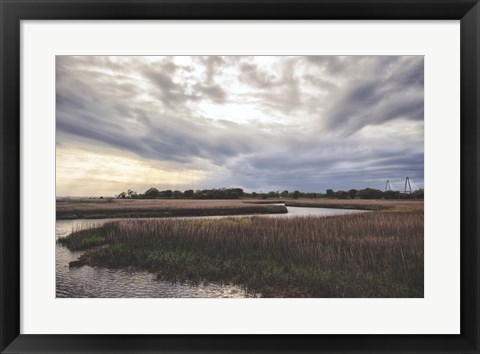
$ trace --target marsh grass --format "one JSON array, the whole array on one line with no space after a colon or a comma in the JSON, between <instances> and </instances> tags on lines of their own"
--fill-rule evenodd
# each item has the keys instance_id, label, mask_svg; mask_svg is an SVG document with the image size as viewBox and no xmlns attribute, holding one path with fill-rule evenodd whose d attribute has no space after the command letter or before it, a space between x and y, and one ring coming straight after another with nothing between
<instances>
[{"instance_id":1,"label":"marsh grass","mask_svg":"<svg viewBox=\"0 0 480 354\"><path fill-rule=\"evenodd\" d=\"M110 222L101 227L75 232L62 241L70 250L97 247L89 250L81 258L82 262L95 266L115 268L137 268L157 273L159 278L174 281L234 283L243 286L249 291L261 294L265 297L423 297L423 210L406 213L368 213L321 218L311 217L285 218L266 218L256 217L209 220L128 220Z\"/></svg>"},{"instance_id":2,"label":"marsh grass","mask_svg":"<svg viewBox=\"0 0 480 354\"><path fill-rule=\"evenodd\" d=\"M72 251L79 251L103 245L107 243L106 233L106 229L102 227L96 227L92 228L74 231L67 237L59 238L57 242L65 246Z\"/></svg>"},{"instance_id":3,"label":"marsh grass","mask_svg":"<svg viewBox=\"0 0 480 354\"><path fill-rule=\"evenodd\" d=\"M368 200L366 199L321 199L287 199L279 201L275 200L268 200L264 201L252 200L248 202L250 203L265 204L283 202L286 206L299 207L329 208L346 209L353 209L377 211L399 212L397 211L407 212L423 210L424 204L423 200L399 200L377 199Z\"/></svg>"},{"instance_id":4,"label":"marsh grass","mask_svg":"<svg viewBox=\"0 0 480 354\"><path fill-rule=\"evenodd\" d=\"M207 216L241 215L250 214L270 214L287 213L287 209L283 206L279 205L262 205L244 202L239 200L130 200L115 199L108 201L104 199L96 199L92 200L84 199L79 200L57 200L56 205L56 220L120 218L149 218L172 217Z\"/></svg>"}]
</instances>

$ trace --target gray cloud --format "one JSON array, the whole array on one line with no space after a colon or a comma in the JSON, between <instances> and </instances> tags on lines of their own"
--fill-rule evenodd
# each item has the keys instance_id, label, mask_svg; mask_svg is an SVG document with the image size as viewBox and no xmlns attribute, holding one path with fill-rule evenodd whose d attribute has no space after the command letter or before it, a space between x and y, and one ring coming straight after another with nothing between
<instances>
[{"instance_id":1,"label":"gray cloud","mask_svg":"<svg viewBox=\"0 0 480 354\"><path fill-rule=\"evenodd\" d=\"M215 75L219 74L227 63L225 61L223 57L217 56L201 56L193 58L203 66L204 66L204 78L208 84L214 82Z\"/></svg>"},{"instance_id":2,"label":"gray cloud","mask_svg":"<svg viewBox=\"0 0 480 354\"><path fill-rule=\"evenodd\" d=\"M174 83L172 79L172 75L175 71L176 67L171 62L157 67L147 66L142 71L144 77L152 83L154 88L158 90L157 92L153 91L152 94L156 96L161 103L166 107L170 109L175 109L177 106L185 104L189 100L197 100L198 97L192 94L186 94L186 85L179 83Z\"/></svg>"},{"instance_id":3,"label":"gray cloud","mask_svg":"<svg viewBox=\"0 0 480 354\"><path fill-rule=\"evenodd\" d=\"M57 147L95 145L99 151L110 149L136 155L138 159L155 162L174 169L193 168L203 171L205 178L198 187L240 186L250 190L290 190L321 191L327 188L341 189L371 187L379 188L386 179L395 180L409 176L418 184L423 184L423 57L275 57L271 58L241 57L198 57L177 59L173 57L72 57L62 56L57 58Z\"/></svg>"},{"instance_id":4,"label":"gray cloud","mask_svg":"<svg viewBox=\"0 0 480 354\"><path fill-rule=\"evenodd\" d=\"M239 79L243 82L249 85L262 89L268 89L273 87L282 85L282 83L275 74L265 71L261 70L257 65L249 63L244 63L240 65L240 72Z\"/></svg>"},{"instance_id":5,"label":"gray cloud","mask_svg":"<svg viewBox=\"0 0 480 354\"><path fill-rule=\"evenodd\" d=\"M346 134L350 134L363 127L371 124L376 125L400 118L411 120L423 120L424 113L423 88L423 58L416 58L413 64L397 58L388 57L387 59L379 59L377 75L353 80L343 92L333 102L328 113L327 128L332 129L340 129Z\"/></svg>"},{"instance_id":6,"label":"gray cloud","mask_svg":"<svg viewBox=\"0 0 480 354\"><path fill-rule=\"evenodd\" d=\"M208 98L212 101L216 103L225 103L227 99L227 93L218 85L205 86L200 84L196 84L194 87L195 90L200 93L202 98Z\"/></svg>"}]
</instances>

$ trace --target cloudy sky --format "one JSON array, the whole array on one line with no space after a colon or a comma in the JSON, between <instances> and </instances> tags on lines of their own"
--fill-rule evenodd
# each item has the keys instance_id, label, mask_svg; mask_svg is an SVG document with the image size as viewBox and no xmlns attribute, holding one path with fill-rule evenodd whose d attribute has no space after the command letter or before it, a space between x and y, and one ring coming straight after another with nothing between
<instances>
[{"instance_id":1,"label":"cloudy sky","mask_svg":"<svg viewBox=\"0 0 480 354\"><path fill-rule=\"evenodd\" d=\"M114 195L130 188L142 193L150 187L176 190L233 187L260 192L292 190L323 192L329 187L335 190L367 187L383 189L387 178L400 189L407 175L419 186L423 186L424 166L424 59L418 56L257 56L247 57L189 56L155 57L101 56L58 56L56 60L56 169L57 196Z\"/></svg>"}]
</instances>

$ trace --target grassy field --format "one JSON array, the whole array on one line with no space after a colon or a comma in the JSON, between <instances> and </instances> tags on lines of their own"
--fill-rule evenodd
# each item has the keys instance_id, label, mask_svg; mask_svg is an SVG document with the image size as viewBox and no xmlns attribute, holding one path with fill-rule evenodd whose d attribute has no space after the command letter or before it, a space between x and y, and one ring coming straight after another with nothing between
<instances>
[{"instance_id":1,"label":"grassy field","mask_svg":"<svg viewBox=\"0 0 480 354\"><path fill-rule=\"evenodd\" d=\"M406 212L419 210L423 210L424 202L423 200L388 200L380 199L376 200L358 199L284 199L280 200L288 206L309 207L338 208L345 209L356 209L377 211L398 212ZM272 203L278 203L278 200L252 200L251 203L265 204Z\"/></svg>"},{"instance_id":2,"label":"grassy field","mask_svg":"<svg viewBox=\"0 0 480 354\"><path fill-rule=\"evenodd\" d=\"M84 199L77 200L72 199L65 199L56 201L56 216L57 220L68 219L91 219L114 218L138 218L188 216L236 215L257 214L264 214L287 213L285 206L275 205L263 205L236 200L183 200L161 199Z\"/></svg>"},{"instance_id":3,"label":"grassy field","mask_svg":"<svg viewBox=\"0 0 480 354\"><path fill-rule=\"evenodd\" d=\"M405 207L403 212L380 212L329 217L269 218L251 217L210 220L134 220L110 222L101 227L78 231L59 241L72 250L87 250L80 258L80 263L95 266L115 268L135 268L157 273L159 278L172 281L235 283L265 297L423 297L423 262L424 258L423 239L424 232L423 207L417 207L412 211Z\"/></svg>"},{"instance_id":4,"label":"grassy field","mask_svg":"<svg viewBox=\"0 0 480 354\"><path fill-rule=\"evenodd\" d=\"M148 199L78 199L61 199L56 201L56 216L58 220L67 219L91 219L114 218L135 218L191 216L236 215L265 214L287 213L286 208L280 205L270 205L274 203L284 202L288 206L336 208L356 209L393 212L406 212L418 210L423 210L423 201L395 200L367 200L313 199L257 200L252 199L242 200L202 200Z\"/></svg>"}]
</instances>

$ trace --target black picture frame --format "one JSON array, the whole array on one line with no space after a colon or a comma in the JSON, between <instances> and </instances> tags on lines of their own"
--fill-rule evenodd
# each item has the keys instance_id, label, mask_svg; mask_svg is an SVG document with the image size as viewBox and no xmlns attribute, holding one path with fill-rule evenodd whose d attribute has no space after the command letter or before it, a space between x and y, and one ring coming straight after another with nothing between
<instances>
[{"instance_id":1,"label":"black picture frame","mask_svg":"<svg viewBox=\"0 0 480 354\"><path fill-rule=\"evenodd\" d=\"M480 6L476 0L296 0L124 0L120 1L98 0L0 0L1 32L0 51L1 55L0 184L0 248L1 252L0 275L0 348L2 353L189 353L360 353L479 353L479 225L478 210L479 188L479 158L480 46ZM328 19L371 20L441 20L452 19L461 21L461 329L460 335L26 335L20 334L20 160L21 156L20 123L20 21L27 20L100 20L184 19L237 20L241 19L288 20Z\"/></svg>"}]
</instances>

